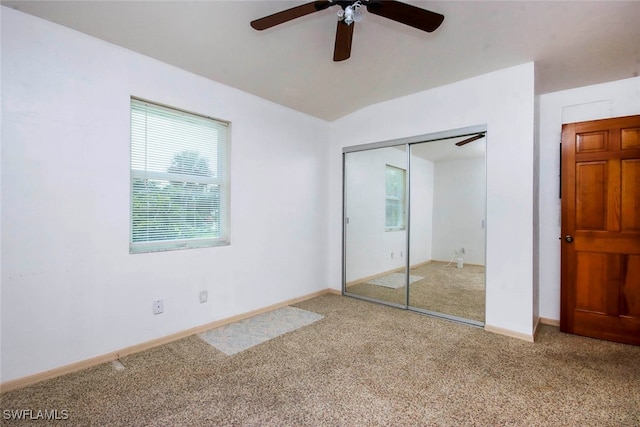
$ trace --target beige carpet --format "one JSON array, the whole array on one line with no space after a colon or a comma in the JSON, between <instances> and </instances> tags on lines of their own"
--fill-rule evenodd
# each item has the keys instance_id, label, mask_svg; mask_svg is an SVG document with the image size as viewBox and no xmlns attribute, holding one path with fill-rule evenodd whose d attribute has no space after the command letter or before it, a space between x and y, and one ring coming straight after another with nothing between
<instances>
[{"instance_id":1,"label":"beige carpet","mask_svg":"<svg viewBox=\"0 0 640 427\"><path fill-rule=\"evenodd\" d=\"M485 267L475 265L466 265L461 269L455 268L455 263L447 267L447 263L436 261L411 269L410 275L422 278L410 284L410 296L409 301L411 306L468 319L484 322L485 306ZM405 301L405 286L395 289L375 285L370 281L366 283L361 283L347 287L347 291L350 293L404 305Z\"/></svg>"},{"instance_id":2,"label":"beige carpet","mask_svg":"<svg viewBox=\"0 0 640 427\"><path fill-rule=\"evenodd\" d=\"M559 333L556 328L542 327L536 343L528 343L470 327L348 297L326 295L295 305L300 308L323 315L324 319L229 357L194 336L122 360L125 369L117 370L109 363L3 395L1 410L19 408L69 410L69 420L54 425L81 426L506 426L640 426L640 348ZM4 420L1 425L28 425ZM48 425L40 421L29 425Z\"/></svg>"}]
</instances>

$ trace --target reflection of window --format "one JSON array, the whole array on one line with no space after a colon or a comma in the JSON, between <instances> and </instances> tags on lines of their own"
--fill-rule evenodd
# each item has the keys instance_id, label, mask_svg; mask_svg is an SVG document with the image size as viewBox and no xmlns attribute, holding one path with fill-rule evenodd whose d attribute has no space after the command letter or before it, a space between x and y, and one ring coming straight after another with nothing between
<instances>
[{"instance_id":1,"label":"reflection of window","mask_svg":"<svg viewBox=\"0 0 640 427\"><path fill-rule=\"evenodd\" d=\"M131 224L130 253L223 245L228 244L228 193L229 189L227 157L228 149L228 124L213 119L169 108L131 98Z\"/></svg>"},{"instance_id":2,"label":"reflection of window","mask_svg":"<svg viewBox=\"0 0 640 427\"><path fill-rule=\"evenodd\" d=\"M386 187L385 210L385 224L386 230L400 230L405 228L404 220L405 200L405 170L397 167L386 165Z\"/></svg>"}]
</instances>

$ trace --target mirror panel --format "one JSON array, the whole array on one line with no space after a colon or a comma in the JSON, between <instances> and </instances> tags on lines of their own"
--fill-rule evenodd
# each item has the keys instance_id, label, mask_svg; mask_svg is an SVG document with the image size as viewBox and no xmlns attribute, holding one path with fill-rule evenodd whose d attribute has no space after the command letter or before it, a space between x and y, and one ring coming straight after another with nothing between
<instances>
[{"instance_id":1,"label":"mirror panel","mask_svg":"<svg viewBox=\"0 0 640 427\"><path fill-rule=\"evenodd\" d=\"M454 144L469 137L461 137L410 145L411 154L410 181L411 198L410 227L410 243L409 306L416 310L458 319L467 319L481 324L485 320L485 218L486 206L485 136L460 146Z\"/></svg>"},{"instance_id":2,"label":"mirror panel","mask_svg":"<svg viewBox=\"0 0 640 427\"><path fill-rule=\"evenodd\" d=\"M406 307L406 241L407 235L406 194L407 154L405 145L394 147L387 147L355 152L345 153L344 163L345 256L344 254L345 293L399 306Z\"/></svg>"}]
</instances>

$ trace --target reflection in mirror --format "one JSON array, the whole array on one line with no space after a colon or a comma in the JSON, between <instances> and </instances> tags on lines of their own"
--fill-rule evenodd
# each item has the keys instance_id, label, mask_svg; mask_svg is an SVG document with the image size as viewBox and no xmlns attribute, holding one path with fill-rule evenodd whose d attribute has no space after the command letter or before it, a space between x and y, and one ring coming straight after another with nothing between
<instances>
[{"instance_id":1,"label":"reflection in mirror","mask_svg":"<svg viewBox=\"0 0 640 427\"><path fill-rule=\"evenodd\" d=\"M486 201L485 138L477 138L471 142L468 136L411 145L411 159L410 264L409 307L420 310L483 323L485 315L485 205ZM455 144L466 140L470 141L459 146Z\"/></svg>"},{"instance_id":2,"label":"reflection in mirror","mask_svg":"<svg viewBox=\"0 0 640 427\"><path fill-rule=\"evenodd\" d=\"M345 153L345 189L345 293L406 307L406 240L407 236L406 217L407 200L406 193L407 153L404 145L397 147L389 147L349 153Z\"/></svg>"}]
</instances>

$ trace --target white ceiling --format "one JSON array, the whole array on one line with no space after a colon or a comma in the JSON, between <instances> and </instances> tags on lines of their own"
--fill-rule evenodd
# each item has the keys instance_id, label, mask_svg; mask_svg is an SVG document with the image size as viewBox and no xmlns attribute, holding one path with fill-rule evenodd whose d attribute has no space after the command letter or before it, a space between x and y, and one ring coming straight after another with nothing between
<instances>
[{"instance_id":1,"label":"white ceiling","mask_svg":"<svg viewBox=\"0 0 640 427\"><path fill-rule=\"evenodd\" d=\"M311 115L331 121L372 104L529 61L536 61L537 93L544 93L640 75L640 1L551 1L406 1L417 6L444 14L445 22L434 33L426 33L364 11L364 21L356 24L351 59L337 63L332 61L337 6L260 32L249 27L249 21L304 3L299 1L50 1L1 1L5 5L50 20Z\"/></svg>"}]
</instances>

